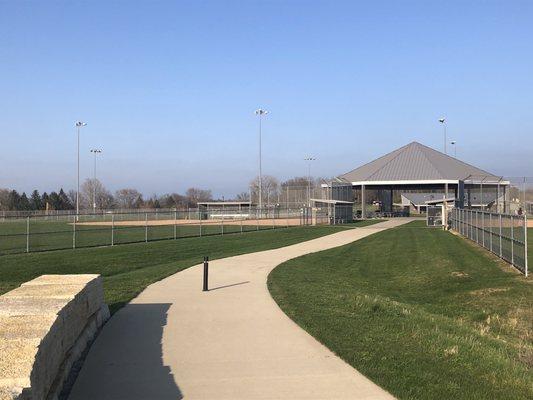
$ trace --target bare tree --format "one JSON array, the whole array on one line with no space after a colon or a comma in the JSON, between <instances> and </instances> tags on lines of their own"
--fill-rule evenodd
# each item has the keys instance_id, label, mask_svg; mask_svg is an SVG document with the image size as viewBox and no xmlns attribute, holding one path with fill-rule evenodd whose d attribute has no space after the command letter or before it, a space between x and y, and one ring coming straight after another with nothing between
<instances>
[{"instance_id":1,"label":"bare tree","mask_svg":"<svg viewBox=\"0 0 533 400\"><path fill-rule=\"evenodd\" d=\"M127 188L123 189L115 191L115 201L119 208L138 208L142 206L143 202L141 193L135 189L131 188Z\"/></svg>"},{"instance_id":2,"label":"bare tree","mask_svg":"<svg viewBox=\"0 0 533 400\"><path fill-rule=\"evenodd\" d=\"M80 208L89 209L93 209L94 206L98 209L107 209L113 207L114 200L112 195L104 186L98 179L87 179L82 185L80 191Z\"/></svg>"},{"instance_id":3,"label":"bare tree","mask_svg":"<svg viewBox=\"0 0 533 400\"><path fill-rule=\"evenodd\" d=\"M10 191L8 189L0 188L0 210L5 211L9 210L8 209L8 205L9 195Z\"/></svg>"},{"instance_id":4,"label":"bare tree","mask_svg":"<svg viewBox=\"0 0 533 400\"><path fill-rule=\"evenodd\" d=\"M236 195L236 200L239 201L250 201L250 193L248 192L242 192Z\"/></svg>"},{"instance_id":5,"label":"bare tree","mask_svg":"<svg viewBox=\"0 0 533 400\"><path fill-rule=\"evenodd\" d=\"M160 197L159 200L161 207L166 208L183 208L187 206L187 201L185 197L185 196L175 193L171 193L173 194L166 194Z\"/></svg>"},{"instance_id":6,"label":"bare tree","mask_svg":"<svg viewBox=\"0 0 533 400\"><path fill-rule=\"evenodd\" d=\"M280 194L279 187L280 189L279 182L275 177L267 175L263 175L262 178L262 200L264 205L267 206L272 205L278 203L278 195ZM257 204L259 197L259 177L256 177L250 184L251 191L252 197L252 201Z\"/></svg>"},{"instance_id":7,"label":"bare tree","mask_svg":"<svg viewBox=\"0 0 533 400\"><path fill-rule=\"evenodd\" d=\"M195 188L190 188L186 190L186 195L185 195L189 202L196 206L198 202L206 201L209 201L213 199L211 190L206 190Z\"/></svg>"}]
</instances>

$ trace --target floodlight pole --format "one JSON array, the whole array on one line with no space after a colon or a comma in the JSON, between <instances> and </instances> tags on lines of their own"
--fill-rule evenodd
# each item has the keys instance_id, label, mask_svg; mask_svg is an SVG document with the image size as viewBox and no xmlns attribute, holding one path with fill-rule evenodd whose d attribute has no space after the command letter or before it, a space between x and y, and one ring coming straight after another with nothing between
<instances>
[{"instance_id":1,"label":"floodlight pole","mask_svg":"<svg viewBox=\"0 0 533 400\"><path fill-rule=\"evenodd\" d=\"M79 201L80 181L80 131L81 127L88 125L84 122L78 121L75 124L75 125L77 129L77 181L76 202L76 220L79 220Z\"/></svg>"},{"instance_id":2,"label":"floodlight pole","mask_svg":"<svg viewBox=\"0 0 533 400\"><path fill-rule=\"evenodd\" d=\"M258 203L259 211L261 214L262 210L262 117L267 114L268 114L268 111L261 109L255 110L255 114L259 116L259 196Z\"/></svg>"},{"instance_id":3,"label":"floodlight pole","mask_svg":"<svg viewBox=\"0 0 533 400\"><path fill-rule=\"evenodd\" d=\"M456 141L452 141L449 143L453 146L454 152L454 158L457 158L457 143Z\"/></svg>"},{"instance_id":4,"label":"floodlight pole","mask_svg":"<svg viewBox=\"0 0 533 400\"><path fill-rule=\"evenodd\" d=\"M308 162L308 207L311 207L311 200L310 202L311 196L311 162L316 160L317 159L312 157L308 157L303 160Z\"/></svg>"},{"instance_id":5,"label":"floodlight pole","mask_svg":"<svg viewBox=\"0 0 533 400\"><path fill-rule=\"evenodd\" d=\"M94 155L94 165L93 184L93 213L96 213L96 174L97 158L97 154L101 153L103 151L99 149L91 149L90 152L95 154Z\"/></svg>"},{"instance_id":6,"label":"floodlight pole","mask_svg":"<svg viewBox=\"0 0 533 400\"><path fill-rule=\"evenodd\" d=\"M444 138L444 154L447 154L447 133L446 120L443 116L443 118L440 118L439 121L443 126Z\"/></svg>"}]
</instances>

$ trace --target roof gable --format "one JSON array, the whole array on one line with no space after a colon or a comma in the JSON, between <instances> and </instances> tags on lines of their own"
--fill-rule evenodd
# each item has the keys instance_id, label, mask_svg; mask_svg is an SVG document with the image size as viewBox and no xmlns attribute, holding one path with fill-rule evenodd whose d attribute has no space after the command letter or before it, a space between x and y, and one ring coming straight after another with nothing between
<instances>
[{"instance_id":1,"label":"roof gable","mask_svg":"<svg viewBox=\"0 0 533 400\"><path fill-rule=\"evenodd\" d=\"M484 176L496 179L500 178L485 171L416 142L411 143L381 157L349 172L339 178L352 182L375 181L436 180L462 180L466 179L470 176Z\"/></svg>"}]
</instances>

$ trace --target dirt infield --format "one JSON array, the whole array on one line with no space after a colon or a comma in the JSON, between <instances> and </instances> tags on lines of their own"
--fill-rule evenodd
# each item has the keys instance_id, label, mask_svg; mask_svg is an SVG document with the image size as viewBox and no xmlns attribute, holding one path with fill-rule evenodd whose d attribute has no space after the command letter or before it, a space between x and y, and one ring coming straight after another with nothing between
<instances>
[{"instance_id":1,"label":"dirt infield","mask_svg":"<svg viewBox=\"0 0 533 400\"><path fill-rule=\"evenodd\" d=\"M194 226L221 225L254 226L298 226L303 225L301 218L281 218L277 219L222 219L197 220L183 219L176 220L172 219L162 220L156 220L114 221L79 222L75 225L86 226L126 226L130 227L143 226L155 226L190 225Z\"/></svg>"}]
</instances>

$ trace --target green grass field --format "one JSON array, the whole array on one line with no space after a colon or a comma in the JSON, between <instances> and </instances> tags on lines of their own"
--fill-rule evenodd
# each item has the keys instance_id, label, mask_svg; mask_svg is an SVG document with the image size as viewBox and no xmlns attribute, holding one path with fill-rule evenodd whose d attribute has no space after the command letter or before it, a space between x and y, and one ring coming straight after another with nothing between
<instances>
[{"instance_id":1,"label":"green grass field","mask_svg":"<svg viewBox=\"0 0 533 400\"><path fill-rule=\"evenodd\" d=\"M339 230L356 227L358 223L344 226L296 227L237 234L187 238L146 243L126 244L121 246L64 250L36 253L0 256L0 294L13 289L22 283L43 274L97 273L103 276L106 301L114 312L150 284L174 273L201 262L204 254L213 259L281 247L333 233Z\"/></svg>"},{"instance_id":2,"label":"green grass field","mask_svg":"<svg viewBox=\"0 0 533 400\"><path fill-rule=\"evenodd\" d=\"M115 226L112 232L111 226L98 226L76 225L75 248L103 246L111 245L111 241L116 244L143 242L146 240L145 226ZM73 224L63 221L30 220L30 235L29 246L30 252L65 249L73 248L74 242ZM174 225L148 226L147 233L148 241L200 236L200 227L202 236L236 233L241 231L240 225L204 224L202 225L178 225L174 229ZM6 222L0 222L0 254L12 254L25 252L27 244L27 226L24 218ZM243 232L273 229L268 225L259 226L249 225L243 225Z\"/></svg>"},{"instance_id":3,"label":"green grass field","mask_svg":"<svg viewBox=\"0 0 533 400\"><path fill-rule=\"evenodd\" d=\"M402 227L379 233L352 244L288 261L274 270L269 277L269 287L273 296L283 310L303 328L354 367L400 399L533 399L533 282L479 246L442 230L425 228L422 222L414 222Z\"/></svg>"}]
</instances>

